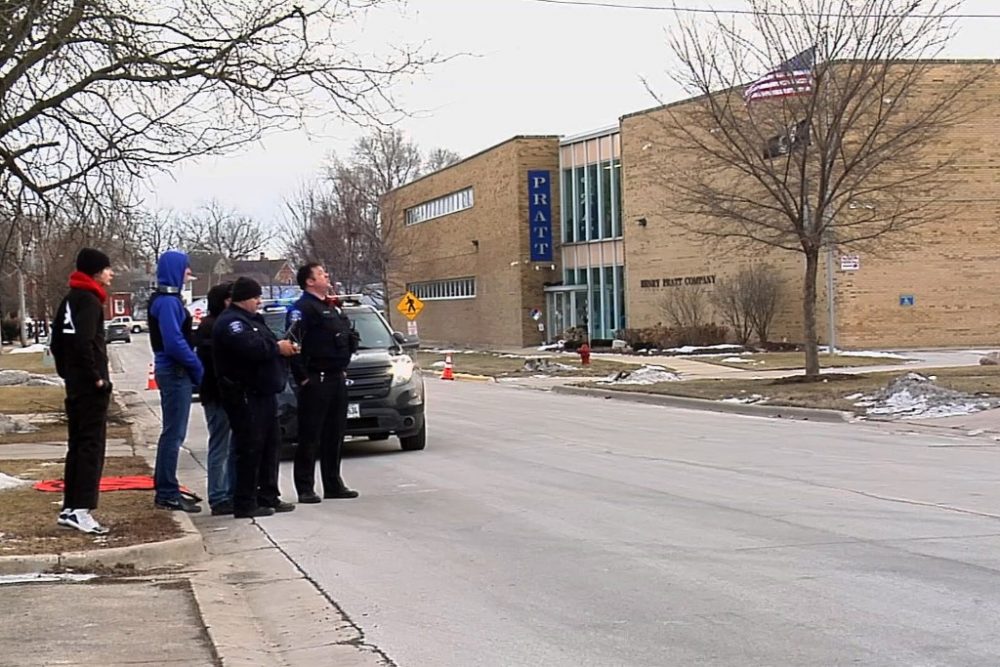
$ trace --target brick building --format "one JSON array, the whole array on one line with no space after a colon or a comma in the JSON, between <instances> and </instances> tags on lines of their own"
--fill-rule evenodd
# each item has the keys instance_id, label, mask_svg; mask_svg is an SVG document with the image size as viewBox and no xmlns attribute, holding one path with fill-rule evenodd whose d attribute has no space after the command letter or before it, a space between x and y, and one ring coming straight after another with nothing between
<instances>
[{"instance_id":1,"label":"brick building","mask_svg":"<svg viewBox=\"0 0 1000 667\"><path fill-rule=\"evenodd\" d=\"M388 193L382 204L393 260L390 264L391 303L397 301L407 288L426 304L417 321L421 340L447 343L504 346L536 345L547 337L540 317L544 307L544 285L559 280L559 259L552 239L559 239L558 138L549 136L518 136ZM398 329L401 316L388 309Z\"/></svg>"},{"instance_id":2,"label":"brick building","mask_svg":"<svg viewBox=\"0 0 1000 667\"><path fill-rule=\"evenodd\" d=\"M407 285L428 303L419 321L422 340L487 345L532 345L582 327L593 338L611 338L619 328L648 326L666 320L661 302L671 291L698 284L708 292L752 261L766 260L787 285L770 338L795 342L801 340L801 289L804 262L802 254L762 247L736 249L685 235L676 213L666 212L664 178L680 178L692 165L679 164L660 122L666 106L625 115L614 127L574 137L517 137L394 191L386 198L400 221L399 232L407 251L396 260L392 280L400 290ZM947 168L946 220L916 227L870 250L841 249L831 254L837 345L846 348L993 345L1000 339L1000 136L994 130L1000 117L1000 68L995 62L945 61L935 62L912 99L934 99L940 87L978 67L983 78L962 94L969 113L959 124L935 138L925 158L958 157ZM552 259L532 261L528 173L532 169L550 173ZM828 339L826 282L822 265L818 282L817 327L822 343ZM542 310L543 333L529 314ZM693 100L667 105L675 113Z\"/></svg>"}]
</instances>

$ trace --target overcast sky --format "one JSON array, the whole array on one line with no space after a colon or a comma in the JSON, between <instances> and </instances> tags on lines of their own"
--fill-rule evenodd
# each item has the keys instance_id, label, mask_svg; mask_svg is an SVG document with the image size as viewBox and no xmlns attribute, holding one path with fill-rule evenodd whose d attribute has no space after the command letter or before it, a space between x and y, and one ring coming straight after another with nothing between
<instances>
[{"instance_id":1,"label":"overcast sky","mask_svg":"<svg viewBox=\"0 0 1000 667\"><path fill-rule=\"evenodd\" d=\"M412 0L404 10L392 9L370 16L357 46L375 50L378 44L427 42L427 48L443 53L468 53L399 86L394 97L413 114L398 126L422 148L444 147L467 156L520 133L570 135L615 124L620 116L658 104L641 82L645 77L665 102L684 97L666 73L672 62L664 34L676 21L674 12L549 4L532 0ZM346 153L361 131L352 126L329 123L303 131L270 136L265 141L228 156L190 163L152 179L149 206L185 211L213 198L271 225L281 217L284 199L318 171L331 151ZM957 36L944 55L960 58L1000 58L1000 19L960 19ZM606 0L613 3L743 10L746 3L736 0ZM999 0L966 0L961 13L1000 14Z\"/></svg>"}]
</instances>

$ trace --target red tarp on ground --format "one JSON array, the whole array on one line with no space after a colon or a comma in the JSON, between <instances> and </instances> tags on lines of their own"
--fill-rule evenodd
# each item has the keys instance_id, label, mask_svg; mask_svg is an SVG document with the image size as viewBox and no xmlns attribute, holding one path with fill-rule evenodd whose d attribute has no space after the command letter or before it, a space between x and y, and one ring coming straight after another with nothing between
<instances>
[{"instance_id":1,"label":"red tarp on ground","mask_svg":"<svg viewBox=\"0 0 1000 667\"><path fill-rule=\"evenodd\" d=\"M148 475L135 475L133 476L107 477L100 478L99 492L106 492L128 490L154 490L154 479ZM46 480L38 482L34 485L34 489L45 492L64 492L65 483L61 480ZM195 496L190 490L182 486L180 490L184 495Z\"/></svg>"}]
</instances>

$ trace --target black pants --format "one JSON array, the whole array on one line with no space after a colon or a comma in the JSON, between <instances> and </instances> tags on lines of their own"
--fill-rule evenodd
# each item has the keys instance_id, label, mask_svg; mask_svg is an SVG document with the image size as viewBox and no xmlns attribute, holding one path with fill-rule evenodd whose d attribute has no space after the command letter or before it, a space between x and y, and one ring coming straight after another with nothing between
<instances>
[{"instance_id":1,"label":"black pants","mask_svg":"<svg viewBox=\"0 0 1000 667\"><path fill-rule=\"evenodd\" d=\"M68 425L68 449L65 460L63 509L95 509L98 505L99 485L105 461L107 416L111 392L89 385L81 387L68 384L65 403Z\"/></svg>"},{"instance_id":2,"label":"black pants","mask_svg":"<svg viewBox=\"0 0 1000 667\"><path fill-rule=\"evenodd\" d=\"M265 395L228 396L222 401L230 423L231 435L231 454L234 458L233 470L236 476L232 484L234 510L237 515L253 511L258 506L275 506L279 500L280 494L278 484L279 452L279 436L276 395Z\"/></svg>"},{"instance_id":3,"label":"black pants","mask_svg":"<svg viewBox=\"0 0 1000 667\"><path fill-rule=\"evenodd\" d=\"M321 476L325 492L334 492L344 487L341 477L341 454L346 426L348 399L344 371L318 372L309 371L309 382L300 388L298 398L298 434L299 440L294 463L294 477L296 489L299 494L314 492L315 465L318 455L320 462Z\"/></svg>"}]
</instances>

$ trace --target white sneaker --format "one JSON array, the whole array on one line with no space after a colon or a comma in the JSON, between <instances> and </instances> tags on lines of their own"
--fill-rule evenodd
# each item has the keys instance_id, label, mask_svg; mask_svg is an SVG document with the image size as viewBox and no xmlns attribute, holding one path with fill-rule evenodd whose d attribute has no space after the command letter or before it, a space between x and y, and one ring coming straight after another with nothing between
<instances>
[{"instance_id":1,"label":"white sneaker","mask_svg":"<svg viewBox=\"0 0 1000 667\"><path fill-rule=\"evenodd\" d=\"M74 528L82 532L90 534L101 535L107 534L109 530L97 522L88 509L78 509L61 513L57 521L58 525Z\"/></svg>"}]
</instances>

